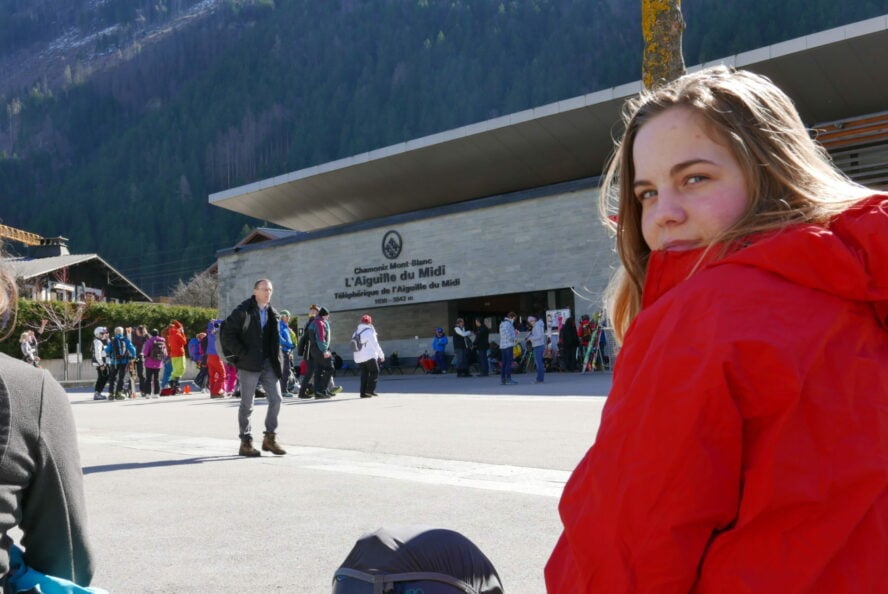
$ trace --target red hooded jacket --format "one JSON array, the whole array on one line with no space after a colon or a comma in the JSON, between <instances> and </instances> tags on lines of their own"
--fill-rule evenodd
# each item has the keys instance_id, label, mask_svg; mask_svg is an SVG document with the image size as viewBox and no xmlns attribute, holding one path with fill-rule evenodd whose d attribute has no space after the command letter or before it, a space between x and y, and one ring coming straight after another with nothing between
<instances>
[{"instance_id":1,"label":"red hooded jacket","mask_svg":"<svg viewBox=\"0 0 888 594\"><path fill-rule=\"evenodd\" d=\"M174 320L170 323L167 341L168 350L170 357L184 357L187 340L184 331L184 327L178 320Z\"/></svg>"},{"instance_id":2,"label":"red hooded jacket","mask_svg":"<svg viewBox=\"0 0 888 594\"><path fill-rule=\"evenodd\" d=\"M838 217L828 228L806 224L764 237L720 260L707 262L693 272L702 251L652 253L643 294L643 309L627 332L595 443L567 482L559 508L565 529L545 569L549 594L679 593L875 594L888 592L888 196L865 200Z\"/></svg>"}]
</instances>

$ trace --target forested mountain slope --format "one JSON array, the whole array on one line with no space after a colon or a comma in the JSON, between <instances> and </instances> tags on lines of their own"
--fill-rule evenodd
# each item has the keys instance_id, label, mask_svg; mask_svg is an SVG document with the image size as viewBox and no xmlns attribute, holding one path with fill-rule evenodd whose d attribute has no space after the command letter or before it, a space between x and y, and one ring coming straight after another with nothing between
<instances>
[{"instance_id":1,"label":"forested mountain slope","mask_svg":"<svg viewBox=\"0 0 888 594\"><path fill-rule=\"evenodd\" d=\"M207 205L208 193L640 78L641 45L639 0L102 0L0 0L0 95L6 111L0 127L0 222L48 236L65 234L76 252L96 251L153 296L213 262L215 249L232 245L256 221ZM686 63L693 64L886 13L888 0L854 1L686 0L682 6L688 25L684 41Z\"/></svg>"}]
</instances>

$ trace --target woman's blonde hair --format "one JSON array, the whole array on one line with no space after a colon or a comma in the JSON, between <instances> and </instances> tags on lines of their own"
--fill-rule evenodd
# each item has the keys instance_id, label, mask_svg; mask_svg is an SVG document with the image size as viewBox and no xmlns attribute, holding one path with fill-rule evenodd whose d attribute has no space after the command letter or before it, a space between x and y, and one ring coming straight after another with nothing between
<instances>
[{"instance_id":1,"label":"woman's blonde hair","mask_svg":"<svg viewBox=\"0 0 888 594\"><path fill-rule=\"evenodd\" d=\"M6 339L12 331L15 325L17 298L17 287L14 276L10 272L6 266L0 264L0 339ZM4 254L0 245L0 255Z\"/></svg>"},{"instance_id":2,"label":"woman's blonde hair","mask_svg":"<svg viewBox=\"0 0 888 594\"><path fill-rule=\"evenodd\" d=\"M753 233L776 230L798 222L825 222L872 191L851 181L833 166L826 151L811 138L790 98L766 77L749 72L716 66L685 75L667 85L645 92L625 103L622 114L625 132L615 143L615 151L606 169L600 194L600 211L604 220L616 233L616 247L622 265L610 282L607 293L607 307L618 341L622 339L629 325L641 309L643 285L650 252L641 232L641 205L634 195L633 145L639 129L654 117L671 108L685 108L699 116L713 139L729 149L744 172L749 193L746 211L734 225L711 242L725 246L726 252L736 240Z\"/></svg>"}]
</instances>

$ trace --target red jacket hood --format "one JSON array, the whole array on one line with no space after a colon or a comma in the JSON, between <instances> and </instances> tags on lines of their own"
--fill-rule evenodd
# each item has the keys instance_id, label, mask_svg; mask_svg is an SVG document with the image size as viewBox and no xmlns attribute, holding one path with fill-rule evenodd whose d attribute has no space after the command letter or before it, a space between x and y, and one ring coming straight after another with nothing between
<instances>
[{"instance_id":1,"label":"red jacket hood","mask_svg":"<svg viewBox=\"0 0 888 594\"><path fill-rule=\"evenodd\" d=\"M679 252L652 251L643 296L643 306L648 306L695 271L728 263L747 265L770 272L795 284L831 294L843 299L870 302L883 325L888 326L888 204L888 195L876 195L861 201L841 214L829 226L811 225L798 225L758 239L721 259L717 258L718 248L711 249L708 254L702 249Z\"/></svg>"}]
</instances>

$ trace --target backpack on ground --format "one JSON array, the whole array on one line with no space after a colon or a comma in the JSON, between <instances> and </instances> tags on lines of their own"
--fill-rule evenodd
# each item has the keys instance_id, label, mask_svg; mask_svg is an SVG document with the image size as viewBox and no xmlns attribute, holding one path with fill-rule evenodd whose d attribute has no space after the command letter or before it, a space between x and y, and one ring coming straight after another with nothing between
<instances>
[{"instance_id":1,"label":"backpack on ground","mask_svg":"<svg viewBox=\"0 0 888 594\"><path fill-rule=\"evenodd\" d=\"M149 357L153 360L162 362L167 357L167 350L165 341L161 336L155 337L150 350Z\"/></svg>"},{"instance_id":2,"label":"backpack on ground","mask_svg":"<svg viewBox=\"0 0 888 594\"><path fill-rule=\"evenodd\" d=\"M119 336L115 336L113 340L114 341L114 345L113 349L115 353L115 357L118 361L120 360L129 358L129 353L126 342L124 338Z\"/></svg>"},{"instance_id":3,"label":"backpack on ground","mask_svg":"<svg viewBox=\"0 0 888 594\"><path fill-rule=\"evenodd\" d=\"M356 333L352 336L350 343L352 351L356 353L360 351L366 343L361 340L361 335L370 328L366 328Z\"/></svg>"}]
</instances>

